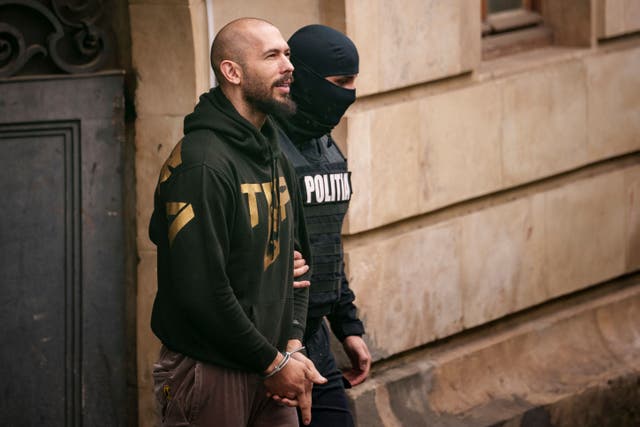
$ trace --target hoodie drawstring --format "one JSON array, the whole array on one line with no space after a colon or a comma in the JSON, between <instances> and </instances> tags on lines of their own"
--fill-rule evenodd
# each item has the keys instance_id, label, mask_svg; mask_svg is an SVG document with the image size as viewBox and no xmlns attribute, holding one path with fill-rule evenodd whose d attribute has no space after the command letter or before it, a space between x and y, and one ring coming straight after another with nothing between
<instances>
[{"instance_id":1,"label":"hoodie drawstring","mask_svg":"<svg viewBox=\"0 0 640 427\"><path fill-rule=\"evenodd\" d=\"M279 238L279 230L278 230L281 218L280 205L280 192L278 164L277 157L274 156L272 148L269 145L269 149L271 168L271 179L272 183L271 188L271 204L270 221L271 221L269 241L269 254L274 255L276 243Z\"/></svg>"}]
</instances>

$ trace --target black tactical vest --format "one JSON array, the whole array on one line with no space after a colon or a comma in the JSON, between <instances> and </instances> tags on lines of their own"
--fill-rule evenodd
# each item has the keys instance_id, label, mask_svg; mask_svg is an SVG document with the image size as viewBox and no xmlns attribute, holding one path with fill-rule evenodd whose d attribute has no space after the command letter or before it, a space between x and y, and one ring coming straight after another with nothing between
<instances>
[{"instance_id":1,"label":"black tactical vest","mask_svg":"<svg viewBox=\"0 0 640 427\"><path fill-rule=\"evenodd\" d=\"M310 263L312 270L309 306L309 317L314 319L330 313L331 305L339 299L343 267L343 256L341 240L341 229L352 193L350 175L347 166L346 160L335 143L326 136L295 146L288 138L281 138L281 148L294 167L299 179L299 185L307 229L312 250L312 259Z\"/></svg>"}]
</instances>

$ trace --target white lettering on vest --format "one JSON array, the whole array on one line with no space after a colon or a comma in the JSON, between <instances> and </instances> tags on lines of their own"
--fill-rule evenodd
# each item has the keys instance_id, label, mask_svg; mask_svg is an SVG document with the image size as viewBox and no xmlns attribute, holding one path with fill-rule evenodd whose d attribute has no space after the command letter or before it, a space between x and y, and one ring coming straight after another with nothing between
<instances>
[{"instance_id":1,"label":"white lettering on vest","mask_svg":"<svg viewBox=\"0 0 640 427\"><path fill-rule=\"evenodd\" d=\"M349 172L345 173L322 174L312 175L307 175L303 177L304 188L306 192L306 204L315 204L348 201L351 197L351 192L349 180Z\"/></svg>"},{"instance_id":2,"label":"white lettering on vest","mask_svg":"<svg viewBox=\"0 0 640 427\"><path fill-rule=\"evenodd\" d=\"M314 179L312 176L306 175L308 176L304 176L304 182L306 190L306 203L308 204L312 202L312 194L315 190Z\"/></svg>"}]
</instances>

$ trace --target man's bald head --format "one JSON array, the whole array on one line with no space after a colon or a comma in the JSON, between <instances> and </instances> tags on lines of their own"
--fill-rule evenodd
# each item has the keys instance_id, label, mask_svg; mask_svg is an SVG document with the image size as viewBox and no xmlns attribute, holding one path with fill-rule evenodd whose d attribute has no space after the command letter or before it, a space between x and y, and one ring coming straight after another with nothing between
<instances>
[{"instance_id":1,"label":"man's bald head","mask_svg":"<svg viewBox=\"0 0 640 427\"><path fill-rule=\"evenodd\" d=\"M227 24L219 31L214 39L211 50L210 60L216 79L220 85L226 84L226 80L220 71L220 63L224 60L230 60L243 66L246 53L250 48L256 44L255 28L266 25L275 28L272 24L267 21L257 18L239 18Z\"/></svg>"}]
</instances>

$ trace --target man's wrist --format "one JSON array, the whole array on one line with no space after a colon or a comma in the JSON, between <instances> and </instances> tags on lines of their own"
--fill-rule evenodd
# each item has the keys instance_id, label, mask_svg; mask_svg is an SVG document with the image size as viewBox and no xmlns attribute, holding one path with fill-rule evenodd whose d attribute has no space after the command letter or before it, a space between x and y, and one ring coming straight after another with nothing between
<instances>
[{"instance_id":1,"label":"man's wrist","mask_svg":"<svg viewBox=\"0 0 640 427\"><path fill-rule=\"evenodd\" d=\"M275 358L274 359L267 368L263 371L263 375L267 375L271 372L281 363L284 358L284 355L280 352L278 351Z\"/></svg>"},{"instance_id":2,"label":"man's wrist","mask_svg":"<svg viewBox=\"0 0 640 427\"><path fill-rule=\"evenodd\" d=\"M278 354L282 357L280 361L272 369L265 373L262 379L267 379L275 375L279 372L284 369L289 362L292 356L296 353L301 352L305 350L305 346L301 346L290 351L286 351L282 356L279 352Z\"/></svg>"},{"instance_id":3,"label":"man's wrist","mask_svg":"<svg viewBox=\"0 0 640 427\"><path fill-rule=\"evenodd\" d=\"M287 343L286 350L288 351L292 351L301 347L302 347L302 343L301 340L297 339L290 339Z\"/></svg>"}]
</instances>

